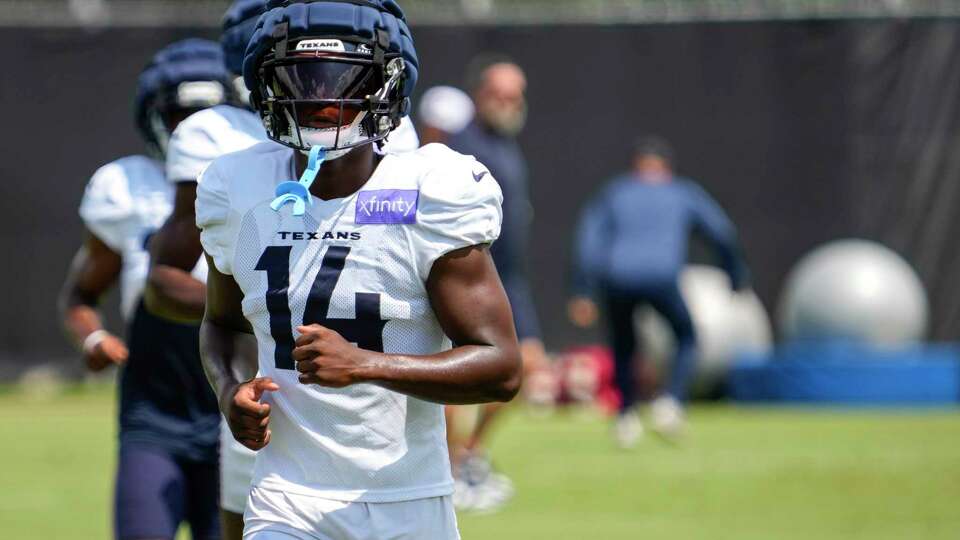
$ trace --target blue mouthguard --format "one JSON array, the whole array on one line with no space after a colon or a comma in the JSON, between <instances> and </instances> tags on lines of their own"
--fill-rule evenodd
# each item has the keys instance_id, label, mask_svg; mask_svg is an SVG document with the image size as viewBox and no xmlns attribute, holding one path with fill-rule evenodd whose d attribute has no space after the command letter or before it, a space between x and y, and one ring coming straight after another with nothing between
<instances>
[{"instance_id":1,"label":"blue mouthguard","mask_svg":"<svg viewBox=\"0 0 960 540\"><path fill-rule=\"evenodd\" d=\"M278 185L275 192L276 197L271 204L271 208L275 211L279 211L286 203L294 203L293 216L303 216L307 205L312 205L312 200L309 190L317 175L325 159L326 150L319 146L313 146L309 153L307 166L299 181L285 181Z\"/></svg>"}]
</instances>

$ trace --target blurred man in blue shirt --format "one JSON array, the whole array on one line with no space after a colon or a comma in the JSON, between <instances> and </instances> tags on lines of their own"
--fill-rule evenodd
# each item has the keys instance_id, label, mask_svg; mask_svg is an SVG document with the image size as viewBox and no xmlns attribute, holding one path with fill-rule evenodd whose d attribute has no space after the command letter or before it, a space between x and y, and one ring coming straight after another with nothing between
<instances>
[{"instance_id":1,"label":"blurred man in blue shirt","mask_svg":"<svg viewBox=\"0 0 960 540\"><path fill-rule=\"evenodd\" d=\"M677 435L683 425L682 406L696 359L696 342L693 323L679 288L678 279L686 262L690 233L695 230L701 233L715 249L722 267L728 273L733 288L738 290L746 286L746 269L740 256L734 226L717 203L693 181L673 174L672 151L666 141L648 136L638 142L632 171L614 179L584 208L576 235L574 296L568 307L571 321L582 328L592 325L598 317L597 301L605 308L616 365L616 382L623 398L615 433L621 446L632 447L643 431L633 407L637 403L633 361L636 347L633 318L636 307L648 305L665 317L676 337L677 349L663 392L651 405L653 428L666 436Z\"/></svg>"}]
</instances>

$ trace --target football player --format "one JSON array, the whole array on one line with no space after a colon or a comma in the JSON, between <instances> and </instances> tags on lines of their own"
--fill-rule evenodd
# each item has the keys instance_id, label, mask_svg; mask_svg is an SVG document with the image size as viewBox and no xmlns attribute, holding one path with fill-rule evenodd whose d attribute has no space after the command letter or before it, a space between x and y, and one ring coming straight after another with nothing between
<instances>
[{"instance_id":1,"label":"football player","mask_svg":"<svg viewBox=\"0 0 960 540\"><path fill-rule=\"evenodd\" d=\"M204 364L236 440L259 453L245 512L245 538L257 540L276 538L458 538L441 404L509 401L520 388L521 364L510 308L487 247L499 236L502 197L498 186L481 163L436 144L406 154L375 151L406 114L418 74L417 56L401 8L391 0L311 2L271 2L246 50L244 76L269 137L274 141L216 159L198 180L196 214L205 256L215 265L208 278L206 311L200 335ZM246 350L236 344L247 332L255 335L260 377L242 382L229 367Z\"/></svg>"},{"instance_id":2,"label":"football player","mask_svg":"<svg viewBox=\"0 0 960 540\"><path fill-rule=\"evenodd\" d=\"M242 70L242 57L257 20L265 10L267 0L238 0L231 5L224 16L221 43L226 70L230 73L231 81L237 100L200 111L184 120L172 134L166 160L166 177L176 194L173 212L154 236L146 298L148 309L165 318L175 320L199 320L203 312L206 292L204 281L191 274L191 269L202 256L194 214L197 175L215 158L223 154L244 149L267 139L260 118L247 108L249 94L239 74ZM225 424L221 423L220 448L220 499L222 535L225 540L239 540L242 535L242 516L249 488L255 454L235 441ZM252 377L256 372L256 364L244 365L238 362L232 367L240 377Z\"/></svg>"},{"instance_id":3,"label":"football player","mask_svg":"<svg viewBox=\"0 0 960 540\"><path fill-rule=\"evenodd\" d=\"M174 132L169 145L166 164L167 177L176 187L176 203L172 214L154 238L147 298L148 309L174 320L197 319L203 311L206 285L190 274L190 269L201 255L199 232L195 223L196 178L211 161L221 155L245 149L257 143L268 141L261 119L249 109L249 92L241 76L243 56L258 19L265 10L267 0L237 0L228 9L223 19L221 43L227 70L231 73L238 101L203 110L183 121ZM234 440L227 426L223 423L221 433L221 499L223 537L229 540L240 540L243 527L242 516L251 480L255 454ZM407 118L390 138L388 148L394 151L414 150L420 145L412 123ZM236 362L232 367L243 380L256 374L255 357L249 366Z\"/></svg>"},{"instance_id":4,"label":"football player","mask_svg":"<svg viewBox=\"0 0 960 540\"><path fill-rule=\"evenodd\" d=\"M154 317L142 307L141 297L148 266L147 244L151 235L171 211L174 194L164 176L162 161L172 131L180 121L196 111L225 102L231 93L219 46L212 42L192 38L162 48L139 76L135 110L137 125L149 148L150 157L143 155L126 156L101 167L90 180L79 209L88 233L64 285L61 302L64 325L81 350L90 370L99 371L111 365L124 365L120 380L119 453L115 500L115 537L121 539L173 539L181 522L186 521L197 539L219 539L217 512L217 437L219 417L216 399L206 383L198 355L198 326L172 323ZM129 326L128 343L103 328L97 309L98 299L119 280L122 312ZM193 275L204 276L207 263L194 260Z\"/></svg>"}]
</instances>

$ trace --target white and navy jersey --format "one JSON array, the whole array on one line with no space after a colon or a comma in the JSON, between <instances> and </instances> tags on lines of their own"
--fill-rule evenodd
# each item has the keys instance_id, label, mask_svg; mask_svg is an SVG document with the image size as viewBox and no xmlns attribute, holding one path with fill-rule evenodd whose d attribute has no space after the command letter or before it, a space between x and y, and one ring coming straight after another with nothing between
<instances>
[{"instance_id":1,"label":"white and navy jersey","mask_svg":"<svg viewBox=\"0 0 960 540\"><path fill-rule=\"evenodd\" d=\"M148 239L163 223L172 209L173 189L166 181L161 163L145 156L136 155L122 158L105 165L96 171L88 183L80 205L79 213L87 229L122 258L121 282L121 310L125 319L129 321L142 293L149 267L149 254L146 248Z\"/></svg>"},{"instance_id":2,"label":"white and navy jersey","mask_svg":"<svg viewBox=\"0 0 960 540\"><path fill-rule=\"evenodd\" d=\"M173 183L186 182L194 182L203 170L215 159L225 154L243 150L268 139L260 118L249 110L229 105L220 105L196 112L179 124L172 135L168 146L166 162L166 172L168 180Z\"/></svg>"},{"instance_id":3,"label":"white and navy jersey","mask_svg":"<svg viewBox=\"0 0 960 540\"><path fill-rule=\"evenodd\" d=\"M264 399L272 404L272 442L258 454L254 477L254 486L344 501L387 502L447 495L452 492L442 406L365 383L338 389L299 384L291 355L298 325L316 323L335 330L361 348L390 353L429 355L452 347L432 311L425 284L435 260L454 249L493 242L500 234L502 197L498 184L479 162L436 143L412 152L387 154L361 190L344 198L325 201L314 198L303 216L295 216L290 203L276 211L270 208L277 184L294 176L293 151L273 144L262 144L218 159L200 176L196 210L203 246L221 272L233 276L243 293L242 308L257 337L260 375L272 377L281 388Z\"/></svg>"}]
</instances>

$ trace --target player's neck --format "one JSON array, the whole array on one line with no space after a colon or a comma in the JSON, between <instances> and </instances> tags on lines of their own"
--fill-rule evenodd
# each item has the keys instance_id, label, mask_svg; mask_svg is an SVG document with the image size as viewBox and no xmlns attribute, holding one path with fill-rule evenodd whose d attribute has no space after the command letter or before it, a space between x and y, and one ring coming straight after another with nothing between
<instances>
[{"instance_id":1,"label":"player's neck","mask_svg":"<svg viewBox=\"0 0 960 540\"><path fill-rule=\"evenodd\" d=\"M381 158L373 150L373 145L366 145L355 149L347 154L335 160L325 162L310 189L311 194L321 199L326 200L341 198L351 195L360 189L369 180ZM307 156L299 152L295 152L297 175L301 176L306 168Z\"/></svg>"}]
</instances>

